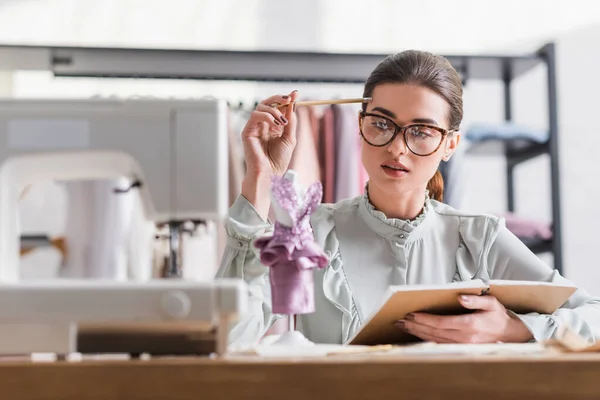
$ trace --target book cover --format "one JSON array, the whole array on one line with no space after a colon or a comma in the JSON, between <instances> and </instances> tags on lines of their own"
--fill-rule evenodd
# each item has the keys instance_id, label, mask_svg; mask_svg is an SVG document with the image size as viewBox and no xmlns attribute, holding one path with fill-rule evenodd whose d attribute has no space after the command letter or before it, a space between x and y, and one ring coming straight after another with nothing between
<instances>
[{"instance_id":1,"label":"book cover","mask_svg":"<svg viewBox=\"0 0 600 400\"><path fill-rule=\"evenodd\" d=\"M418 341L419 339L401 330L394 324L411 312L426 312L439 315L455 315L474 311L464 308L459 302L458 297L463 294L480 295L493 295L508 309L517 313L523 313L536 312L544 314L551 314L563 304L578 289L574 286L544 282L493 280L486 283L481 280L472 280L438 285L419 285L391 286L386 293L380 307L370 316L361 328L347 343L354 345L370 345L397 344Z\"/></svg>"}]
</instances>

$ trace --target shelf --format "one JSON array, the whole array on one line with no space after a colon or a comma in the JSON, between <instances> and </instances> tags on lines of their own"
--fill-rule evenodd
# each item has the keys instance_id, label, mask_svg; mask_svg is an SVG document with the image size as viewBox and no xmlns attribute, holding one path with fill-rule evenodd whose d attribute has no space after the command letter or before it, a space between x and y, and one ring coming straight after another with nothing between
<instances>
[{"instance_id":1,"label":"shelf","mask_svg":"<svg viewBox=\"0 0 600 400\"><path fill-rule=\"evenodd\" d=\"M375 66L390 54L340 53L280 51L241 51L129 48L71 47L61 46L0 45L0 69L49 70L57 76L186 79L268 81L302 82L363 83ZM481 80L492 80L503 79L507 72L514 78L544 63L543 54L530 53L525 55L445 55L466 82L470 79Z\"/></svg>"},{"instance_id":2,"label":"shelf","mask_svg":"<svg viewBox=\"0 0 600 400\"><path fill-rule=\"evenodd\" d=\"M473 142L467 151L468 154L485 156L494 155L503 155L507 158L507 162L513 165L513 166L549 152L549 142L540 143L525 139L510 139L506 140L498 139L490 139L477 142Z\"/></svg>"},{"instance_id":3,"label":"shelf","mask_svg":"<svg viewBox=\"0 0 600 400\"><path fill-rule=\"evenodd\" d=\"M552 239L548 240L536 239L524 238L520 238L523 243L533 252L537 254L548 252L552 252L553 246Z\"/></svg>"}]
</instances>

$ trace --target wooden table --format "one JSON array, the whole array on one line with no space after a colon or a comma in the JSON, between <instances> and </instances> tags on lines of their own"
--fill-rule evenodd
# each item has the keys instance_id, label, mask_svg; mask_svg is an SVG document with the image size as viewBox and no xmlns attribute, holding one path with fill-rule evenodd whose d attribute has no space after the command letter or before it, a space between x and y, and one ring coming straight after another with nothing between
<instances>
[{"instance_id":1,"label":"wooden table","mask_svg":"<svg viewBox=\"0 0 600 400\"><path fill-rule=\"evenodd\" d=\"M277 360L250 358L239 360L223 360L196 358L109 361L48 362L4 361L0 363L0 399L78 399L116 400L127 399L236 399L240 398L289 400L298 399L452 399L600 399L600 353L529 356L409 356L377 357L364 355L336 356L319 359Z\"/></svg>"}]
</instances>

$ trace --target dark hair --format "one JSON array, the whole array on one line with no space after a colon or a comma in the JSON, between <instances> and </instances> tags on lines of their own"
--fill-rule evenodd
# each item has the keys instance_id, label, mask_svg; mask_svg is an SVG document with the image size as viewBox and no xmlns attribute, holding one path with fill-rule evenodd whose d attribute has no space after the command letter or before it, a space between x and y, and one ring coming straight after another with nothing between
<instances>
[{"instance_id":1,"label":"dark hair","mask_svg":"<svg viewBox=\"0 0 600 400\"><path fill-rule=\"evenodd\" d=\"M365 84L363 97L371 97L374 90L378 85L386 83L403 83L426 87L435 92L447 101L450 109L448 130L458 130L463 117L463 105L462 96L463 92L461 78L448 60L444 57L427 52L414 50L408 50L388 57L384 60L372 71ZM436 171L427 186L431 198L442 201L443 197L444 183L440 172ZM363 103L363 110L366 110L367 103Z\"/></svg>"}]
</instances>

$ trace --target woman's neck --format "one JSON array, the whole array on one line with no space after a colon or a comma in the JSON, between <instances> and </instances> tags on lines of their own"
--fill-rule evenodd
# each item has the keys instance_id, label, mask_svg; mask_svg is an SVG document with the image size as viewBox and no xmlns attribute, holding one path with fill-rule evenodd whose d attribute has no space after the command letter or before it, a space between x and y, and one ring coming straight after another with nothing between
<instances>
[{"instance_id":1,"label":"woman's neck","mask_svg":"<svg viewBox=\"0 0 600 400\"><path fill-rule=\"evenodd\" d=\"M393 218L407 220L413 220L420 215L423 209L426 196L425 192L426 188L420 188L404 193L400 196L395 196L383 191L375 185L368 183L368 194L369 200L375 208L385 214L386 218Z\"/></svg>"}]
</instances>

